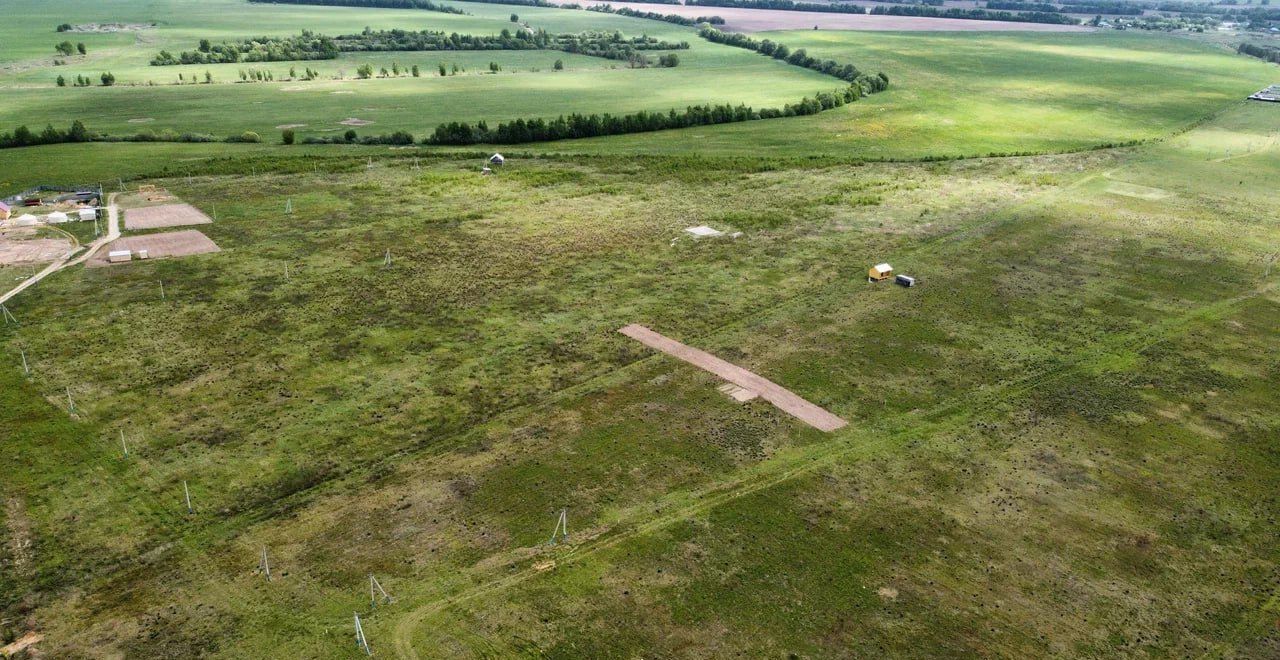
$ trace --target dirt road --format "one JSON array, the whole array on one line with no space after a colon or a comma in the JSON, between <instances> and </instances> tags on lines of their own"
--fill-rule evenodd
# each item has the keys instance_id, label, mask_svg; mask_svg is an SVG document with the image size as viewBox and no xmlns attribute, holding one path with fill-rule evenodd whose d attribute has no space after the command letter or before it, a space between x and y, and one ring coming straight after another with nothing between
<instances>
[{"instance_id":1,"label":"dirt road","mask_svg":"<svg viewBox=\"0 0 1280 660\"><path fill-rule=\"evenodd\" d=\"M91 243L79 257L72 259L76 249L70 251L38 273L4 294L0 295L0 304L4 304L18 294L50 275L64 268L82 263L89 259L103 246L120 237L119 211L114 202L115 193L111 193L108 197L108 233Z\"/></svg>"}]
</instances>

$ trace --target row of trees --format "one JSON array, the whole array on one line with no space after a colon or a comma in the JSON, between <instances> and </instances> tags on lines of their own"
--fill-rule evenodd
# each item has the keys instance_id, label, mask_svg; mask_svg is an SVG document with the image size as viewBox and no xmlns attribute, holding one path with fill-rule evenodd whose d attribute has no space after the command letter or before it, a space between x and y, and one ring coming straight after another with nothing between
<instances>
[{"instance_id":1,"label":"row of trees","mask_svg":"<svg viewBox=\"0 0 1280 660\"><path fill-rule=\"evenodd\" d=\"M704 23L712 25L725 25L725 20L718 16L700 16L696 18L691 18L674 14L663 14L652 12L634 10L626 7L616 8L608 4L584 7L587 11L592 11L615 14L630 17L661 21L686 26L694 26ZM565 9L585 9L580 5L575 3L560 6Z\"/></svg>"},{"instance_id":2,"label":"row of trees","mask_svg":"<svg viewBox=\"0 0 1280 660\"><path fill-rule=\"evenodd\" d=\"M1055 0L1062 6L1061 10L1066 12L1087 14L1126 15L1138 16L1142 14L1145 8L1154 8L1154 3L1138 3L1119 0ZM1151 7L1145 6L1149 4L1153 5Z\"/></svg>"},{"instance_id":3,"label":"row of trees","mask_svg":"<svg viewBox=\"0 0 1280 660\"><path fill-rule=\"evenodd\" d=\"M212 44L208 39L202 39L197 50L183 52L176 56L164 49L149 63L153 66L161 66L185 64L205 64L307 60L336 59L340 51L338 46L332 38L305 30L297 37L261 37L230 43Z\"/></svg>"},{"instance_id":4,"label":"row of trees","mask_svg":"<svg viewBox=\"0 0 1280 660\"><path fill-rule=\"evenodd\" d=\"M80 42L73 44L69 41L63 41L55 46L55 51L65 56L70 56L76 53L83 55L87 54L87 49L84 43Z\"/></svg>"},{"instance_id":5,"label":"row of trees","mask_svg":"<svg viewBox=\"0 0 1280 660\"><path fill-rule=\"evenodd\" d=\"M710 41L750 49L794 65L814 69L850 82L844 89L805 98L798 103L778 108L755 110L744 105L710 105L688 106L683 113L673 109L666 113L642 112L619 116L601 114L561 116L554 120L520 119L490 128L483 120L475 125L464 122L453 122L441 125L423 143L437 145L512 144L603 136L814 114L852 102L863 96L886 89L889 81L883 73L873 76L861 75L853 65L809 57L802 48L794 51L784 45L767 40L758 41L740 34L725 33L713 28L703 28L698 35Z\"/></svg>"},{"instance_id":6,"label":"row of trees","mask_svg":"<svg viewBox=\"0 0 1280 660\"><path fill-rule=\"evenodd\" d=\"M439 31L374 30L332 38L307 32L298 37L260 38L232 44L213 44L201 39L199 50L180 53L178 57L164 50L151 63L156 66L220 62L251 62L335 59L340 52L413 51L536 50L556 50L628 62L633 66L647 66L652 62L639 51L688 49L688 42L673 43L645 36L627 38L618 32L590 32L554 35L542 30L513 32L504 28L499 35L464 35ZM678 58L665 57L663 66L674 66ZM358 70L361 78L372 77L372 71Z\"/></svg>"},{"instance_id":7,"label":"row of trees","mask_svg":"<svg viewBox=\"0 0 1280 660\"><path fill-rule=\"evenodd\" d=\"M68 130L61 130L49 125L39 133L35 133L26 126L20 126L11 133L0 133L0 148L9 148L73 142L86 142L91 141L93 137L81 121L75 120Z\"/></svg>"},{"instance_id":8,"label":"row of trees","mask_svg":"<svg viewBox=\"0 0 1280 660\"><path fill-rule=\"evenodd\" d=\"M821 4L817 3L799 2L792 0L686 0L686 4L690 5L756 9L838 13L862 14L866 11L864 6L844 3Z\"/></svg>"},{"instance_id":9,"label":"row of trees","mask_svg":"<svg viewBox=\"0 0 1280 660\"><path fill-rule=\"evenodd\" d=\"M995 10L1026 11L1035 11L1051 13L1060 13L1058 6L1051 3L1032 2L1028 2L1021 0L988 0L985 4L985 8Z\"/></svg>"},{"instance_id":10,"label":"row of trees","mask_svg":"<svg viewBox=\"0 0 1280 660\"><path fill-rule=\"evenodd\" d=\"M996 11L985 9L972 9L936 7L921 5L905 5L879 6L872 7L872 14L900 16L934 17L973 20L986 20L1010 22L1021 22L1055 24L1078 24L1077 20L1062 13L1036 12L1015 13L1007 11Z\"/></svg>"},{"instance_id":11,"label":"row of trees","mask_svg":"<svg viewBox=\"0 0 1280 660\"><path fill-rule=\"evenodd\" d=\"M641 112L619 116L601 114L561 116L553 120L535 119L519 119L490 128L483 120L474 126L466 122L452 122L440 125L423 143L434 145L514 144L626 134L813 114L851 102L863 95L859 85L850 85L845 89L830 93L820 93L812 99L807 97L796 104L789 104L780 109L775 108L755 110L744 105L733 106L728 104L689 106L682 112L673 109L666 113Z\"/></svg>"},{"instance_id":12,"label":"row of trees","mask_svg":"<svg viewBox=\"0 0 1280 660\"><path fill-rule=\"evenodd\" d=\"M759 41L738 33L728 33L712 28L704 28L698 32L699 36L713 42L748 49L786 62L792 65L807 68L842 79L848 82L861 84L867 87L869 93L879 92L888 86L888 77L881 73L876 76L863 76L853 64L842 65L832 60L821 60L808 56L804 49L792 50L785 45L767 39Z\"/></svg>"},{"instance_id":13,"label":"row of trees","mask_svg":"<svg viewBox=\"0 0 1280 660\"><path fill-rule=\"evenodd\" d=\"M450 5L438 4L429 0L248 0L253 3L335 6L374 8L418 9L453 14L465 14L465 12ZM513 2L509 4L524 4Z\"/></svg>"},{"instance_id":14,"label":"row of trees","mask_svg":"<svg viewBox=\"0 0 1280 660\"><path fill-rule=\"evenodd\" d=\"M262 142L259 134L249 131L219 139L211 134L195 133L179 133L168 130L158 132L145 130L129 135L116 136L89 131L81 120L75 120L66 131L49 125L39 133L34 132L24 125L11 132L0 133L0 148L11 148L66 143L97 142L206 142L251 143Z\"/></svg>"},{"instance_id":15,"label":"row of trees","mask_svg":"<svg viewBox=\"0 0 1280 660\"><path fill-rule=\"evenodd\" d=\"M1247 55L1275 63L1280 63L1280 47L1268 45L1261 45L1246 43L1241 43L1237 52Z\"/></svg>"},{"instance_id":16,"label":"row of trees","mask_svg":"<svg viewBox=\"0 0 1280 660\"><path fill-rule=\"evenodd\" d=\"M73 86L78 87L91 87L93 83L90 77L83 75L76 75L74 80L70 81ZM115 84L115 76L107 71L101 74L100 79L102 86L111 86ZM64 75L59 75L56 80L57 87L64 87L68 85L68 80Z\"/></svg>"}]
</instances>

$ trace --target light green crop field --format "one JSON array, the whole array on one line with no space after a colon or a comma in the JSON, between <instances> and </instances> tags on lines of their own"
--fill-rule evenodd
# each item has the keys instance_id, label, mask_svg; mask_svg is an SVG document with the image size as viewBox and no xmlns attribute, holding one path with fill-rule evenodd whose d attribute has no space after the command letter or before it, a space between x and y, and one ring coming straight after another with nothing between
<instances>
[{"instance_id":1,"label":"light green crop field","mask_svg":"<svg viewBox=\"0 0 1280 660\"><path fill-rule=\"evenodd\" d=\"M492 178L454 157L380 159L271 156L207 162L207 173L152 180L218 217L202 229L224 249L215 254L61 273L10 304L19 324L0 327L0 430L9 464L3 495L4 610L10 633L39 630L53 656L353 657L351 614L359 611L375 653L400 657L986 655L1011 657L1215 654L1262 658L1279 643L1273 623L1280 528L1275 517L1280 368L1274 348L1280 296L1265 261L1280 240L1272 187L1280 167L1277 107L1239 106L1197 129L1157 145L1084 154L923 164L789 165L754 159L516 159ZM614 330L636 321L748 367L851 421L844 431L819 434L759 400L741 405L717 392L715 378L640 347ZM886 260L922 282L915 289L865 284L866 265ZM701 222L745 236L692 242L681 230ZM546 546L558 510L569 509L569 540ZM370 607L370 572L397 600ZM275 579L255 570L265 546Z\"/></svg>"},{"instance_id":2,"label":"light green crop field","mask_svg":"<svg viewBox=\"0 0 1280 660\"><path fill-rule=\"evenodd\" d=\"M889 90L842 108L785 122L761 122L702 128L679 134L638 135L557 145L564 150L599 152L808 155L835 154L866 158L913 158L923 156L969 156L996 153L1058 152L1159 137L1197 121L1216 108L1240 100L1277 79L1276 67L1194 41L1133 32L1084 34L1032 34L900 33L803 31L756 35L807 50L813 56L851 62L865 70L886 72L892 82Z\"/></svg>"}]
</instances>

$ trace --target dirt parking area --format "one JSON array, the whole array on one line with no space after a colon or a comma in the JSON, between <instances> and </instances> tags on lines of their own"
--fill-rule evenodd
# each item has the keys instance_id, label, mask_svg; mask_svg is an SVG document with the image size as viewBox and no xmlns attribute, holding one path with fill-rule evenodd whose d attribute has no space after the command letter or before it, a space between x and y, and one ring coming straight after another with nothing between
<instances>
[{"instance_id":1,"label":"dirt parking area","mask_svg":"<svg viewBox=\"0 0 1280 660\"><path fill-rule=\"evenodd\" d=\"M1093 31L1085 26L919 17L734 8L691 5L673 5L626 2L607 2L600 0L549 0L554 4L568 4L573 3L591 6L606 4L662 14L675 14L692 18L715 15L725 19L727 25L718 27L744 32L797 29L813 29L815 25L822 29L868 31L1015 31L1050 32Z\"/></svg>"},{"instance_id":2,"label":"dirt parking area","mask_svg":"<svg viewBox=\"0 0 1280 660\"><path fill-rule=\"evenodd\" d=\"M103 248L86 263L86 267L98 267L117 264L113 264L108 261L109 252L127 250L134 252L134 260L126 263L138 262L137 255L140 250L147 250L149 259L185 256L199 254L219 252L220 248L210 239L198 230L187 230L120 238Z\"/></svg>"},{"instance_id":3,"label":"dirt parking area","mask_svg":"<svg viewBox=\"0 0 1280 660\"><path fill-rule=\"evenodd\" d=\"M30 263L52 262L65 254L73 247L71 241L64 239L41 238L17 239L0 235L0 265L12 265Z\"/></svg>"},{"instance_id":4,"label":"dirt parking area","mask_svg":"<svg viewBox=\"0 0 1280 660\"><path fill-rule=\"evenodd\" d=\"M124 213L126 230L135 230L206 224L212 223L212 219L198 209L188 204L166 204L162 205L128 209Z\"/></svg>"}]
</instances>

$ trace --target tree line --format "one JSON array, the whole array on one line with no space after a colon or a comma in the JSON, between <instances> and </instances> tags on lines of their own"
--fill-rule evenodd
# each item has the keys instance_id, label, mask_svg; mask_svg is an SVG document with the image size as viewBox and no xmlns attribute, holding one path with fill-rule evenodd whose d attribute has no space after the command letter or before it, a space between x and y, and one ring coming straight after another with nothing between
<instances>
[{"instance_id":1,"label":"tree line","mask_svg":"<svg viewBox=\"0 0 1280 660\"><path fill-rule=\"evenodd\" d=\"M279 37L257 37L236 42L213 44L207 39L201 39L196 51L183 51L177 57L165 49L150 61L151 66L161 66L185 64L206 64L334 59L338 57L340 50L334 39L305 30L299 36Z\"/></svg>"},{"instance_id":2,"label":"tree line","mask_svg":"<svg viewBox=\"0 0 1280 660\"><path fill-rule=\"evenodd\" d=\"M1276 63L1280 63L1280 47L1267 45L1262 45L1246 43L1241 43L1238 48L1239 53L1247 55L1270 62Z\"/></svg>"},{"instance_id":3,"label":"tree line","mask_svg":"<svg viewBox=\"0 0 1280 660\"><path fill-rule=\"evenodd\" d=\"M889 82L885 74L863 75L851 64L842 65L830 60L818 60L807 55L803 49L792 50L787 46L767 40L758 41L739 34L725 33L713 28L703 28L698 35L710 41L750 49L797 66L804 66L850 82L847 87L833 92L824 92L780 108L753 109L744 105L733 106L728 104L688 106L683 113L673 109L666 113L642 112L618 116L603 114L561 116L555 119L519 119L490 128L483 120L474 126L466 122L452 122L440 125L423 143L432 145L512 144L614 135L814 114L853 102L862 97L886 89Z\"/></svg>"},{"instance_id":4,"label":"tree line","mask_svg":"<svg viewBox=\"0 0 1280 660\"><path fill-rule=\"evenodd\" d=\"M342 52L405 51L544 50L554 50L628 62L634 67L651 65L650 60L638 51L689 49L688 42L669 42L646 36L628 38L617 32L586 32L578 34L551 34L543 30L513 32L505 28L497 35L475 35L447 34L441 31L373 30L333 38L304 31L300 37L261 37L234 43L214 44L202 39L198 50L183 52L176 56L164 50L150 62L155 66L170 65L334 59ZM675 66L679 58L662 57L659 63L664 66Z\"/></svg>"},{"instance_id":5,"label":"tree line","mask_svg":"<svg viewBox=\"0 0 1280 660\"><path fill-rule=\"evenodd\" d=\"M1152 3L1137 3L1118 0L1057 0L1062 6L1062 11L1074 13L1089 14L1122 15L1141 16L1145 8L1155 8L1145 6Z\"/></svg>"},{"instance_id":6,"label":"tree line","mask_svg":"<svg viewBox=\"0 0 1280 660\"><path fill-rule=\"evenodd\" d=\"M251 142L261 142L261 137L256 133L249 131L219 139L213 135L197 133L178 133L170 131L157 132L146 130L131 135L117 136L89 131L81 120L75 120L66 131L49 125L37 134L24 125L17 127L14 131L0 133L0 149L67 143L100 142L213 142L220 141L232 143Z\"/></svg>"},{"instance_id":7,"label":"tree line","mask_svg":"<svg viewBox=\"0 0 1280 660\"><path fill-rule=\"evenodd\" d=\"M766 9L792 11L861 14L865 13L865 6L843 3L821 4L817 3L799 2L792 0L686 0L687 5L756 9Z\"/></svg>"},{"instance_id":8,"label":"tree line","mask_svg":"<svg viewBox=\"0 0 1280 660\"><path fill-rule=\"evenodd\" d=\"M1079 22L1075 19L1062 13L1035 12L1017 13L984 9L971 9L938 7L919 5L906 5L882 6L878 5L872 8L871 14L901 16L934 17L960 19L1073 25Z\"/></svg>"},{"instance_id":9,"label":"tree line","mask_svg":"<svg viewBox=\"0 0 1280 660\"><path fill-rule=\"evenodd\" d=\"M986 9L997 10L1024 11L1036 11L1050 13L1061 13L1061 10L1056 5L1049 3L1027 2L1020 0L988 0L985 4Z\"/></svg>"},{"instance_id":10,"label":"tree line","mask_svg":"<svg viewBox=\"0 0 1280 660\"><path fill-rule=\"evenodd\" d=\"M252 3L333 6L372 8L418 9L462 15L464 11L449 5L438 4L429 0L247 0Z\"/></svg>"},{"instance_id":11,"label":"tree line","mask_svg":"<svg viewBox=\"0 0 1280 660\"><path fill-rule=\"evenodd\" d=\"M694 18L673 14L662 14L651 12L634 10L626 7L615 8L611 5L605 4L585 7L586 11L594 11L650 20L656 20L686 26L694 26L704 23L715 25L723 25L726 21L718 16L701 16ZM584 7L575 3L559 6L564 9L584 9Z\"/></svg>"},{"instance_id":12,"label":"tree line","mask_svg":"<svg viewBox=\"0 0 1280 660\"><path fill-rule=\"evenodd\" d=\"M810 69L839 78L847 82L868 86L868 93L880 92L887 87L888 79L883 73L872 76L865 76L852 64L840 64L831 59L819 60L808 55L804 48L793 51L787 46L767 39L758 41L742 34L725 32L712 28L704 28L698 32L700 37L712 42L748 49L793 65Z\"/></svg>"}]
</instances>

